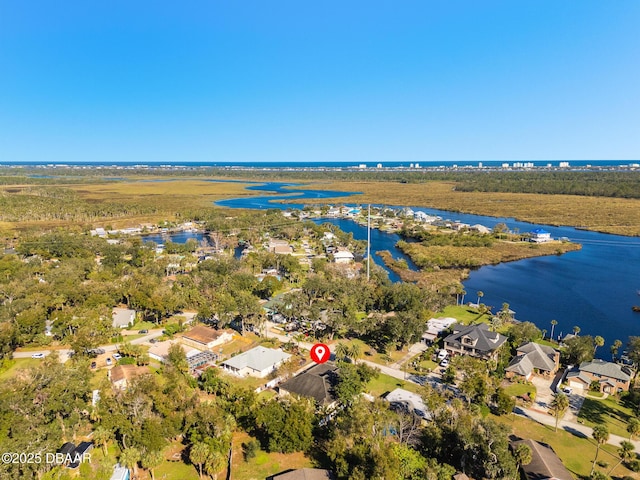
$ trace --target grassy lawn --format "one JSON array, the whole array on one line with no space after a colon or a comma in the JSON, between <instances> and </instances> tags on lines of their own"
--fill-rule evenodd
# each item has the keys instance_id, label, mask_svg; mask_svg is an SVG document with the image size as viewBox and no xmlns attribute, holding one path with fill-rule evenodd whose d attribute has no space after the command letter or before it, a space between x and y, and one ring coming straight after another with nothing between
<instances>
[{"instance_id":1,"label":"grassy lawn","mask_svg":"<svg viewBox=\"0 0 640 480\"><path fill-rule=\"evenodd\" d=\"M150 330L153 329L157 329L158 325L152 322L148 321L141 321L136 323L128 330L134 331L138 331L144 329Z\"/></svg>"},{"instance_id":2,"label":"grassy lawn","mask_svg":"<svg viewBox=\"0 0 640 480\"><path fill-rule=\"evenodd\" d=\"M505 393L511 396L520 396L525 394L529 394L531 392L536 392L536 388L534 384L518 383L512 383L505 387L504 386Z\"/></svg>"},{"instance_id":3,"label":"grassy lawn","mask_svg":"<svg viewBox=\"0 0 640 480\"><path fill-rule=\"evenodd\" d=\"M595 455L596 448L593 440L589 438L582 438L560 429L556 433L551 426L542 425L530 420L514 415L496 417L492 415L491 417L498 421L511 427L514 434L522 438L529 438L550 445L563 462L567 469L576 475L588 477L591 467L591 463ZM606 445L600 449L598 460L607 463L608 467L604 469L597 467L595 468L606 473L618 460L616 453L617 447L613 445ZM616 477L629 476L640 478L621 464L614 472Z\"/></svg>"},{"instance_id":4,"label":"grassy lawn","mask_svg":"<svg viewBox=\"0 0 640 480\"><path fill-rule=\"evenodd\" d=\"M176 462L172 461L166 461L154 470L154 475L156 479L164 479L162 478L170 479L193 480L198 480L199 478L198 472L196 467L192 465L188 465L180 461Z\"/></svg>"},{"instance_id":5,"label":"grassy lawn","mask_svg":"<svg viewBox=\"0 0 640 480\"><path fill-rule=\"evenodd\" d=\"M400 361L408 354L408 348L406 347L402 350L392 350L386 355L378 352L373 348L360 339L353 338L351 339L341 339L334 343L344 343L348 345L358 344L362 352L360 358L383 365L386 365ZM372 355L367 354L372 352Z\"/></svg>"},{"instance_id":6,"label":"grassy lawn","mask_svg":"<svg viewBox=\"0 0 640 480\"><path fill-rule=\"evenodd\" d=\"M634 415L631 409L621 405L616 397L610 396L604 399L591 398L586 397L579 414L579 417L585 425L592 427L598 424L603 424L607 426L610 433L625 437L629 437L626 430L628 419Z\"/></svg>"},{"instance_id":7,"label":"grassy lawn","mask_svg":"<svg viewBox=\"0 0 640 480\"><path fill-rule=\"evenodd\" d=\"M26 358L24 359L21 358L17 359L11 359L11 365L0 373L0 380L6 380L11 378L15 376L20 370L25 369L32 368L39 365L43 361L39 359Z\"/></svg>"},{"instance_id":8,"label":"grassy lawn","mask_svg":"<svg viewBox=\"0 0 640 480\"><path fill-rule=\"evenodd\" d=\"M255 458L245 462L242 451L242 443L247 441L251 438L245 433L238 433L234 435L233 443L232 478L235 480L262 480L270 476L289 469L313 468L314 466L311 460L302 453L285 454L275 453L269 453L259 450ZM166 477L169 478L184 478L182 477ZM161 478L157 474L155 478Z\"/></svg>"},{"instance_id":9,"label":"grassy lawn","mask_svg":"<svg viewBox=\"0 0 640 480\"><path fill-rule=\"evenodd\" d=\"M463 305L459 306L453 305L445 307L445 309L437 314L438 317L451 317L466 325L480 321L487 323L489 323L491 317L488 315L480 315L476 309ZM466 298L467 300L470 296L474 302L478 299L470 294Z\"/></svg>"},{"instance_id":10,"label":"grassy lawn","mask_svg":"<svg viewBox=\"0 0 640 480\"><path fill-rule=\"evenodd\" d=\"M420 391L420 386L408 381L403 381L387 375L380 373L378 378L372 380L366 387L366 391L372 395L378 397L397 388L402 388L417 393Z\"/></svg>"}]
</instances>

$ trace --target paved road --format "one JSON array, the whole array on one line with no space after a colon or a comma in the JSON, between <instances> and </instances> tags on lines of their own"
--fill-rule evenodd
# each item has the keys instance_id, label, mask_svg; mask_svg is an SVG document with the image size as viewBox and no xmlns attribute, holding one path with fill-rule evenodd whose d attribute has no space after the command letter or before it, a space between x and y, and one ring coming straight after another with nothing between
<instances>
[{"instance_id":1,"label":"paved road","mask_svg":"<svg viewBox=\"0 0 640 480\"><path fill-rule=\"evenodd\" d=\"M54 351L60 355L60 361L65 363L69 358L70 349L59 349L51 350L43 349L41 350L17 351L13 352L13 358L31 358L33 354L41 353L46 356L50 355ZM130 344L141 344L147 342L152 339L160 337L162 334L162 329L149 330L149 333L142 337L132 340ZM118 349L118 344L110 344L97 347L105 350L105 352L114 352Z\"/></svg>"},{"instance_id":2,"label":"paved road","mask_svg":"<svg viewBox=\"0 0 640 480\"><path fill-rule=\"evenodd\" d=\"M541 412L537 410L519 407L515 407L514 413L542 424L554 427L555 425L555 417L547 413ZM592 428L569 420L561 419L558 424L558 428L583 438L592 438ZM629 438L611 434L607 443L618 446L622 440L629 440ZM634 444L636 451L640 451L640 441L635 440L631 442Z\"/></svg>"}]
</instances>

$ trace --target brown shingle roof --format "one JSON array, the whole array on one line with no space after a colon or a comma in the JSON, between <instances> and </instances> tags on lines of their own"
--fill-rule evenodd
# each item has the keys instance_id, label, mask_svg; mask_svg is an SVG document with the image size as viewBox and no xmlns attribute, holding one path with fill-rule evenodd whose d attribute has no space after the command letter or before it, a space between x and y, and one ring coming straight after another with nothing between
<instances>
[{"instance_id":1,"label":"brown shingle roof","mask_svg":"<svg viewBox=\"0 0 640 480\"><path fill-rule=\"evenodd\" d=\"M511 442L512 448L524 443L531 449L532 455L532 459L530 463L521 467L525 475L528 480L542 480L546 479L569 480L574 480L572 475L563 464L552 448L545 444L529 439L519 439Z\"/></svg>"},{"instance_id":2,"label":"brown shingle roof","mask_svg":"<svg viewBox=\"0 0 640 480\"><path fill-rule=\"evenodd\" d=\"M131 379L149 372L148 368L134 365L118 365L111 369L109 374L112 384L126 379L127 381Z\"/></svg>"},{"instance_id":3,"label":"brown shingle roof","mask_svg":"<svg viewBox=\"0 0 640 480\"><path fill-rule=\"evenodd\" d=\"M202 325L200 325L195 327L188 332L184 334L184 338L190 339L199 343L206 344L216 341L224 332L223 330L216 330L212 328Z\"/></svg>"}]
</instances>

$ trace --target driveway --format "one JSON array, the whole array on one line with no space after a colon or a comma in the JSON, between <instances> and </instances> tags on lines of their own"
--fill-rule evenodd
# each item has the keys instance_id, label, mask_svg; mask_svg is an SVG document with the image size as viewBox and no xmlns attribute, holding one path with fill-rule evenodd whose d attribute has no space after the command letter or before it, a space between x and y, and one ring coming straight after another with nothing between
<instances>
[{"instance_id":1,"label":"driveway","mask_svg":"<svg viewBox=\"0 0 640 480\"><path fill-rule=\"evenodd\" d=\"M553 399L554 391L552 390L552 386L555 380L541 377L533 376L531 382L536 386L536 396L534 404L532 408L546 414Z\"/></svg>"}]
</instances>

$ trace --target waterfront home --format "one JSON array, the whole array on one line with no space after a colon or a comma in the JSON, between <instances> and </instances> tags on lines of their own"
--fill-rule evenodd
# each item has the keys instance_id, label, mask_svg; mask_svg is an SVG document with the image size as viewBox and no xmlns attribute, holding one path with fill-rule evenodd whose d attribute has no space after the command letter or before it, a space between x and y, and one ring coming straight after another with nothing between
<instances>
[{"instance_id":1,"label":"waterfront home","mask_svg":"<svg viewBox=\"0 0 640 480\"><path fill-rule=\"evenodd\" d=\"M112 326L115 328L127 328L131 327L135 323L136 313L135 311L130 309L124 308L114 308L112 312Z\"/></svg>"},{"instance_id":2,"label":"waterfront home","mask_svg":"<svg viewBox=\"0 0 640 480\"><path fill-rule=\"evenodd\" d=\"M485 359L495 358L500 347L506 342L507 338L499 333L490 331L488 325L484 323L476 325L466 326L458 324L452 325L453 333L448 336L444 339L445 350L451 355L467 355L478 358Z\"/></svg>"},{"instance_id":3,"label":"waterfront home","mask_svg":"<svg viewBox=\"0 0 640 480\"><path fill-rule=\"evenodd\" d=\"M533 375L538 375L548 377L552 377L557 371L559 367L560 355L558 351L551 347L530 342L519 347L514 358L506 369L506 378L523 378L529 381Z\"/></svg>"},{"instance_id":4,"label":"waterfront home","mask_svg":"<svg viewBox=\"0 0 640 480\"><path fill-rule=\"evenodd\" d=\"M551 241L551 234L545 230L541 228L538 228L531 231L530 234L531 235L530 240L532 242L538 243L542 243Z\"/></svg>"},{"instance_id":5,"label":"waterfront home","mask_svg":"<svg viewBox=\"0 0 640 480\"><path fill-rule=\"evenodd\" d=\"M455 318L447 317L435 319L435 318L430 319L427 323L427 330L423 334L421 338L421 342L426 344L430 344L436 340L438 336L452 325L458 321Z\"/></svg>"},{"instance_id":6,"label":"waterfront home","mask_svg":"<svg viewBox=\"0 0 640 480\"><path fill-rule=\"evenodd\" d=\"M590 388L593 382L599 383L599 391L603 393L614 394L620 392L629 390L631 377L629 370L616 363L609 362L598 359L581 363L577 370L573 370L567 374L566 378L568 386L585 390Z\"/></svg>"},{"instance_id":7,"label":"waterfront home","mask_svg":"<svg viewBox=\"0 0 640 480\"><path fill-rule=\"evenodd\" d=\"M289 255L293 253L293 248L288 241L284 240L276 239L271 239L268 244L268 251L273 253L280 254Z\"/></svg>"},{"instance_id":8,"label":"waterfront home","mask_svg":"<svg viewBox=\"0 0 640 480\"><path fill-rule=\"evenodd\" d=\"M279 349L274 349L258 346L246 352L230 358L222 363L221 367L227 371L241 377L251 376L261 378L265 377L276 370L279 366L292 356Z\"/></svg>"}]
</instances>

